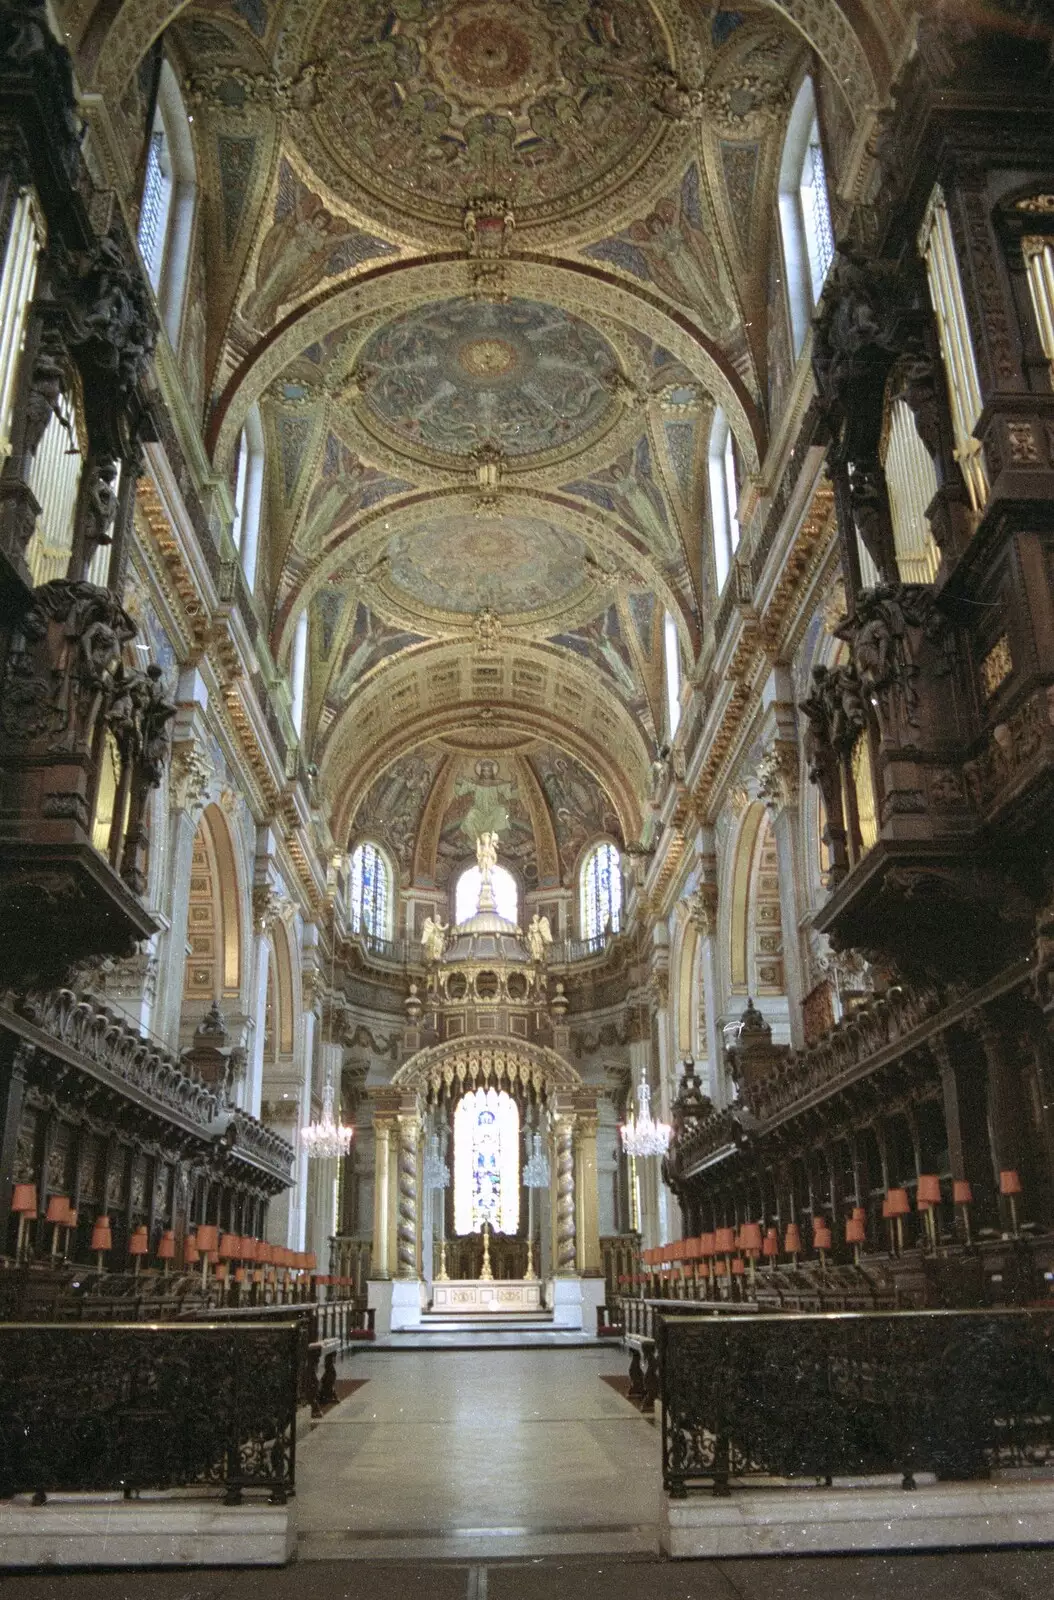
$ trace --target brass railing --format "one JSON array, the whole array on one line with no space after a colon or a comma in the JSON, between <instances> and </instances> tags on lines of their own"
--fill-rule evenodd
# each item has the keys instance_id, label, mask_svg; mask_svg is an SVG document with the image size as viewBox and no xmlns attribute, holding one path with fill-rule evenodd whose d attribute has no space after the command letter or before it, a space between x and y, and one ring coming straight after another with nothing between
<instances>
[{"instance_id":1,"label":"brass railing","mask_svg":"<svg viewBox=\"0 0 1054 1600\"><path fill-rule=\"evenodd\" d=\"M0 1324L0 1498L27 1491L40 1503L48 1493L181 1488L224 1489L226 1504L238 1504L245 1489L267 1490L271 1503L284 1504L295 1484L295 1445L298 1384L303 1365L301 1328L291 1320L255 1324Z\"/></svg>"},{"instance_id":2,"label":"brass railing","mask_svg":"<svg viewBox=\"0 0 1054 1600\"><path fill-rule=\"evenodd\" d=\"M1054 1460L1054 1312L1007 1310L716 1316L663 1315L656 1319L664 1484L674 1497L683 1497L691 1485L709 1484L717 1495L728 1494L733 1485L760 1478L803 1478L828 1483L836 1477L897 1473L909 1489L917 1472L932 1472L942 1479L985 1478L994 1467L1049 1466Z\"/></svg>"}]
</instances>

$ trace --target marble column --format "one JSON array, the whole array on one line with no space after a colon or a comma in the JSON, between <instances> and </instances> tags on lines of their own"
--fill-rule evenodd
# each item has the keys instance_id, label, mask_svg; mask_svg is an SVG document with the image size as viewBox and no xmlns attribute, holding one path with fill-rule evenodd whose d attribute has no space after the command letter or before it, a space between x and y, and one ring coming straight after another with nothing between
<instances>
[{"instance_id":1,"label":"marble column","mask_svg":"<svg viewBox=\"0 0 1054 1600\"><path fill-rule=\"evenodd\" d=\"M802 917L799 892L803 877L800 847L799 773L800 761L793 690L787 668L776 668L765 690L767 746L758 768L759 793L770 816L778 863L784 989L787 997L791 1046L804 1048L804 1025L802 1005L807 992L800 925Z\"/></svg>"},{"instance_id":2,"label":"marble column","mask_svg":"<svg viewBox=\"0 0 1054 1600\"><path fill-rule=\"evenodd\" d=\"M401 1114L398 1119L398 1213L397 1236L397 1276L402 1279L417 1279L420 1275L418 1261L418 1162L419 1120L416 1115Z\"/></svg>"},{"instance_id":3,"label":"marble column","mask_svg":"<svg viewBox=\"0 0 1054 1600\"><path fill-rule=\"evenodd\" d=\"M568 1112L557 1116L556 1129L556 1276L561 1277L576 1276L577 1267L574 1131L574 1116Z\"/></svg>"},{"instance_id":4,"label":"marble column","mask_svg":"<svg viewBox=\"0 0 1054 1600\"><path fill-rule=\"evenodd\" d=\"M370 1277L377 1279L388 1279L391 1275L389 1257L389 1205L391 1120L374 1115L373 1121L375 1161L372 1258Z\"/></svg>"}]
</instances>

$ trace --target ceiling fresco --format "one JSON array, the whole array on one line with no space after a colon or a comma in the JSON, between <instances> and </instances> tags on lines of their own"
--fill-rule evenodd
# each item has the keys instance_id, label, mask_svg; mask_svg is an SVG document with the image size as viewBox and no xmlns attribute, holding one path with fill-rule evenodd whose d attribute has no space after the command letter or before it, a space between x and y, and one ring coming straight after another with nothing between
<instances>
[{"instance_id":1,"label":"ceiling fresco","mask_svg":"<svg viewBox=\"0 0 1054 1600\"><path fill-rule=\"evenodd\" d=\"M428 834L432 862L452 858L464 795L437 794L450 781L488 786L473 764L492 762L512 795L510 826L538 878L572 872L575 854L597 833L640 838L648 771L661 741L663 614L673 615L692 676L718 593L708 542L707 436L716 405L729 417L745 479L755 480L791 389L792 365L778 239L778 176L787 117L803 72L812 71L829 134L832 192L852 188L840 166L863 107L882 104L867 52L904 56L894 0L193 0L56 0L74 45L84 33L85 88L122 112L106 128L115 191L140 167L158 37L181 84L200 187L185 317L176 358L218 480L234 485L239 436L258 406L267 464L255 604L279 671L286 669L300 612L311 620L304 758L319 765L341 844L351 827L373 829L409 874ZM850 18L867 16L865 48Z\"/></svg>"},{"instance_id":2,"label":"ceiling fresco","mask_svg":"<svg viewBox=\"0 0 1054 1600\"><path fill-rule=\"evenodd\" d=\"M516 299L498 304L466 298L422 307L399 318L373 336L361 353L356 371L368 411L404 446L464 457L488 445L511 457L537 455L569 446L595 430L615 408L610 382L619 369L615 353L594 327L552 306Z\"/></svg>"},{"instance_id":3,"label":"ceiling fresco","mask_svg":"<svg viewBox=\"0 0 1054 1600\"><path fill-rule=\"evenodd\" d=\"M435 611L473 614L487 608L499 614L526 614L565 600L582 588L586 550L572 534L540 520L526 517L478 518L453 516L427 523L413 533L394 536L388 547L387 575L390 583L413 601Z\"/></svg>"},{"instance_id":4,"label":"ceiling fresco","mask_svg":"<svg viewBox=\"0 0 1054 1600\"><path fill-rule=\"evenodd\" d=\"M319 94L304 118L307 149L326 154L325 168L341 172L387 208L401 204L414 213L460 226L464 203L476 194L513 192L522 219L562 213L582 198L619 190L662 144L667 127L643 87L670 58L668 39L654 8L637 0L361 0L352 7L334 0L320 9L302 40L289 39L289 62L324 62L326 81L343 92Z\"/></svg>"}]
</instances>

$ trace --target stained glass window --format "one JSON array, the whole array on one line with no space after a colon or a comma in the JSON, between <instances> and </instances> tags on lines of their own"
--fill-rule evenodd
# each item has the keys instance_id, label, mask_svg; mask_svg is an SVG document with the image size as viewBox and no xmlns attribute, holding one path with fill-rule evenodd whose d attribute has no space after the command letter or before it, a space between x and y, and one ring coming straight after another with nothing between
<instances>
[{"instance_id":1,"label":"stained glass window","mask_svg":"<svg viewBox=\"0 0 1054 1600\"><path fill-rule=\"evenodd\" d=\"M481 874L479 866L472 866L465 869L458 880L455 895L455 921L458 926L477 914L481 884ZM511 873L500 865L496 865L491 872L491 881L498 915L515 924L518 922L518 892L516 882Z\"/></svg>"},{"instance_id":2,"label":"stained glass window","mask_svg":"<svg viewBox=\"0 0 1054 1600\"><path fill-rule=\"evenodd\" d=\"M612 844L604 841L595 847L584 862L581 875L581 916L582 936L586 939L598 938L607 931L618 933L620 926L622 895L621 867L619 850Z\"/></svg>"},{"instance_id":3,"label":"stained glass window","mask_svg":"<svg viewBox=\"0 0 1054 1600\"><path fill-rule=\"evenodd\" d=\"M375 845L368 841L358 845L352 854L350 895L352 928L354 932L363 932L377 939L390 939L391 874L387 861Z\"/></svg>"},{"instance_id":4,"label":"stained glass window","mask_svg":"<svg viewBox=\"0 0 1054 1600\"><path fill-rule=\"evenodd\" d=\"M518 1105L506 1092L481 1088L467 1094L459 1101L454 1114L454 1227L458 1236L480 1231L487 1222L496 1233L515 1234L519 1223L519 1143L520 1121Z\"/></svg>"}]
</instances>

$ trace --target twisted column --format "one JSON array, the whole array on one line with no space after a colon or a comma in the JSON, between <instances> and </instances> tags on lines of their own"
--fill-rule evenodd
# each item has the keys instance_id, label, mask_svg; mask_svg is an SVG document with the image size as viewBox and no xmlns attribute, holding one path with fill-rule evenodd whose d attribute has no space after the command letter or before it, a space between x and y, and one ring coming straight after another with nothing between
<instances>
[{"instance_id":1,"label":"twisted column","mask_svg":"<svg viewBox=\"0 0 1054 1600\"><path fill-rule=\"evenodd\" d=\"M400 1117L398 1140L398 1206L397 1229L397 1276L402 1279L418 1278L417 1255L417 1171L418 1125L416 1117Z\"/></svg>"},{"instance_id":2,"label":"twisted column","mask_svg":"<svg viewBox=\"0 0 1054 1600\"><path fill-rule=\"evenodd\" d=\"M557 1120L556 1138L557 1200L556 1258L557 1275L573 1277L576 1273L576 1218L573 1131L573 1117L563 1116Z\"/></svg>"}]
</instances>

